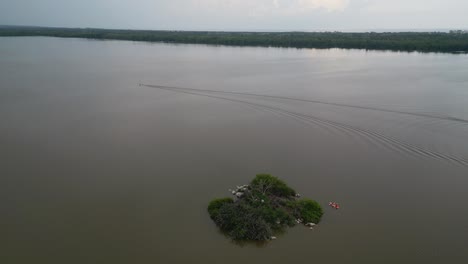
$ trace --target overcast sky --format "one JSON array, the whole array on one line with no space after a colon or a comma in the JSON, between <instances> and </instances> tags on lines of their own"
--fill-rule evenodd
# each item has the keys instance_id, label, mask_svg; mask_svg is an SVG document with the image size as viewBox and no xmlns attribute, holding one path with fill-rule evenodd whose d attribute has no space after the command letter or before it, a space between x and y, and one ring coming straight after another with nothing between
<instances>
[{"instance_id":1,"label":"overcast sky","mask_svg":"<svg viewBox=\"0 0 468 264\"><path fill-rule=\"evenodd\" d=\"M339 30L350 31L354 30L405 29L445 29L468 28L468 0L0 0L0 25L29 25L75 27L124 28L137 29L213 30L303 30L307 31L320 30Z\"/></svg>"}]
</instances>

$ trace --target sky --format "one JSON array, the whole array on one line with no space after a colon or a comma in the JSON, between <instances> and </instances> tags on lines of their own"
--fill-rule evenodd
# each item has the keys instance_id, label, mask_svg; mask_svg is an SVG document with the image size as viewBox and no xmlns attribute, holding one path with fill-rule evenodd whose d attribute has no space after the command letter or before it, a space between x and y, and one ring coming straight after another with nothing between
<instances>
[{"instance_id":1,"label":"sky","mask_svg":"<svg viewBox=\"0 0 468 264\"><path fill-rule=\"evenodd\" d=\"M69 27L119 28L126 29L200 30L247 31L323 31L418 30L453 29L468 29L468 0L0 0L0 25L21 25Z\"/></svg>"}]
</instances>

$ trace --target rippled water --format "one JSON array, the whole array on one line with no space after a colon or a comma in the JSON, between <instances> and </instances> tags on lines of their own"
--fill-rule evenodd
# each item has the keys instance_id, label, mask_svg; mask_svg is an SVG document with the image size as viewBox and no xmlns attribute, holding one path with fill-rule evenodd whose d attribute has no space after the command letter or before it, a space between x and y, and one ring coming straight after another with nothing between
<instances>
[{"instance_id":1,"label":"rippled water","mask_svg":"<svg viewBox=\"0 0 468 264\"><path fill-rule=\"evenodd\" d=\"M296 49L220 47L46 38L0 38L0 211L0 263L286 263L318 261L324 263L465 263L468 259L468 210L464 204L468 197L468 57L463 55ZM261 171L271 173L284 179L301 194L315 199L325 206L330 201L338 201L342 207L338 212L328 208L319 227L314 231L297 226L267 245L236 245L219 232L207 215L206 205L212 198L229 195L228 189L247 182Z\"/></svg>"}]
</instances>

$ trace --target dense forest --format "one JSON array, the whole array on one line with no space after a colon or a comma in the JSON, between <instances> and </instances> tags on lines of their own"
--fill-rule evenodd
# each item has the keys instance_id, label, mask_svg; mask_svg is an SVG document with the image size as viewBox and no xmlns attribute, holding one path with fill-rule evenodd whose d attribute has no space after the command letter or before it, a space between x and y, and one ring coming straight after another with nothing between
<instances>
[{"instance_id":1,"label":"dense forest","mask_svg":"<svg viewBox=\"0 0 468 264\"><path fill-rule=\"evenodd\" d=\"M464 32L452 32L448 33L438 32L423 32L377 33L373 32L361 33L326 32L229 32L173 31L131 30L118 30L83 28L53 28L4 26L0 28L0 36L44 36L72 38L107 39L175 43L209 44L216 45L245 46L280 47L307 48L334 48L403 51L468 53L468 34Z\"/></svg>"}]
</instances>

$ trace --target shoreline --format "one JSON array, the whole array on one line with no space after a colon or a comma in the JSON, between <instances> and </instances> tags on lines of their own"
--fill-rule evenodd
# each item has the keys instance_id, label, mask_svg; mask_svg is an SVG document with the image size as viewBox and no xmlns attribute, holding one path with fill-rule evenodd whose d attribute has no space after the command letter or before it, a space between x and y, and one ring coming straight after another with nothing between
<instances>
[{"instance_id":1,"label":"shoreline","mask_svg":"<svg viewBox=\"0 0 468 264\"><path fill-rule=\"evenodd\" d=\"M406 52L468 54L468 34L460 33L426 32L397 32L377 33L373 32L361 33L326 32L232 32L210 31L173 31L151 30L129 30L107 29L77 28L24 27L20 26L8 26L0 28L0 37L40 36L49 37L74 38L104 40L123 40L155 43L184 44L200 44L222 46L249 47L302 48L325 49L334 49L332 48L383 51Z\"/></svg>"}]
</instances>

